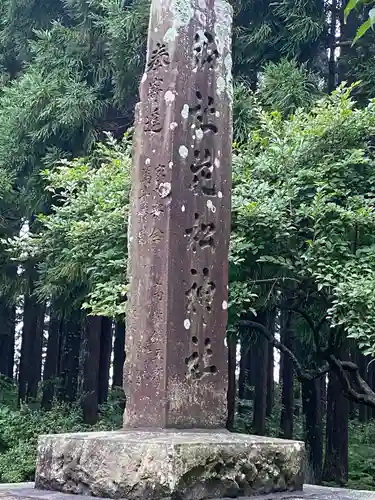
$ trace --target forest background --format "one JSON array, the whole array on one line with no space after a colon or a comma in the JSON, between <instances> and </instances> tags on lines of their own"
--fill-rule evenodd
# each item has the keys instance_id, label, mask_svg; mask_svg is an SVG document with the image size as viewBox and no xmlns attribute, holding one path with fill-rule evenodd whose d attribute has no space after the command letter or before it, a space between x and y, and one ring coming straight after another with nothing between
<instances>
[{"instance_id":1,"label":"forest background","mask_svg":"<svg viewBox=\"0 0 375 500\"><path fill-rule=\"evenodd\" d=\"M339 0L234 0L234 164L228 342L229 370L228 429L305 440L308 450L307 481L375 489L375 320L375 66L375 36L371 29L373 12L368 2ZM37 437L40 433L119 428L125 401L121 387L125 340L127 234L126 225L130 182L132 125L139 79L144 69L149 0L2 0L0 10L0 482L32 480L34 472ZM344 16L356 3L360 8ZM358 29L362 35L353 46Z\"/></svg>"}]
</instances>

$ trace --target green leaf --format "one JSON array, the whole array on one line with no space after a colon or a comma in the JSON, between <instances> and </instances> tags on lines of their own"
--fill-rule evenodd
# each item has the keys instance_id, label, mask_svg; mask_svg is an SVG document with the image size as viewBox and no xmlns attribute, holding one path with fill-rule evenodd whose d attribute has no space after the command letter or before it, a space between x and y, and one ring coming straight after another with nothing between
<instances>
[{"instance_id":1,"label":"green leaf","mask_svg":"<svg viewBox=\"0 0 375 500\"><path fill-rule=\"evenodd\" d=\"M360 4L361 0L349 0L344 12L345 16L345 23L350 13L356 6Z\"/></svg>"},{"instance_id":2,"label":"green leaf","mask_svg":"<svg viewBox=\"0 0 375 500\"><path fill-rule=\"evenodd\" d=\"M373 23L372 22L370 18L364 22L359 28L353 41L353 45L371 28Z\"/></svg>"}]
</instances>

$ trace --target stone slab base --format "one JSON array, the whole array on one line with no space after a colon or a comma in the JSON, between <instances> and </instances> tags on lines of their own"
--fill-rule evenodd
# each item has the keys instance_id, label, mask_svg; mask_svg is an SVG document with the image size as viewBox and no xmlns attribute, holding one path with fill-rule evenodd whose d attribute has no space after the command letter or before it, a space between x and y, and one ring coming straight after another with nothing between
<instances>
[{"instance_id":1,"label":"stone slab base","mask_svg":"<svg viewBox=\"0 0 375 500\"><path fill-rule=\"evenodd\" d=\"M268 495L244 498L240 500L375 500L375 492L357 491L353 491L341 489L335 489L311 486L306 485L303 492L296 492L272 493ZM34 485L31 483L27 485L0 485L0 500L84 500L88 496L77 495L73 495L55 492L34 489ZM228 499L215 499L218 500L230 500ZM105 500L97 497L97 500Z\"/></svg>"},{"instance_id":2,"label":"stone slab base","mask_svg":"<svg viewBox=\"0 0 375 500\"><path fill-rule=\"evenodd\" d=\"M231 433L224 431L129 431L70 434L42 436L39 441L36 480L36 488L81 495L132 500L197 500L244 496L291 490L301 490L303 485L302 469L304 449L303 443Z\"/></svg>"}]
</instances>

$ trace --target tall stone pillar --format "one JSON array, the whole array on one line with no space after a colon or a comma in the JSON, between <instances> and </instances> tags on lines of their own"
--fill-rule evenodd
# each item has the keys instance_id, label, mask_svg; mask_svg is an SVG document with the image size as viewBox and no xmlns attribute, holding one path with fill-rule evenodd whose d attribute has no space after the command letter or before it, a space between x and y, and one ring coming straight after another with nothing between
<instances>
[{"instance_id":1,"label":"tall stone pillar","mask_svg":"<svg viewBox=\"0 0 375 500\"><path fill-rule=\"evenodd\" d=\"M130 295L127 323L127 353L124 382L127 398L123 431L108 433L85 433L41 437L39 441L36 487L94 496L132 500L198 500L240 496L302 488L302 468L303 446L299 443L225 432L227 392L227 351L225 345L228 299L227 283L230 218L231 143L232 135L231 26L232 10L225 0L152 0L147 62L140 88L140 102L137 107L129 235L130 249L129 271Z\"/></svg>"},{"instance_id":2,"label":"tall stone pillar","mask_svg":"<svg viewBox=\"0 0 375 500\"><path fill-rule=\"evenodd\" d=\"M156 0L152 2L149 32L147 64L140 87L140 102L137 107L131 201L130 276L130 298L127 319L127 356L124 382L127 399L124 423L127 428L146 427L210 428L225 427L227 399L227 353L224 343L227 320L227 282L230 221L232 113L231 38L232 8L223 0Z\"/></svg>"}]
</instances>

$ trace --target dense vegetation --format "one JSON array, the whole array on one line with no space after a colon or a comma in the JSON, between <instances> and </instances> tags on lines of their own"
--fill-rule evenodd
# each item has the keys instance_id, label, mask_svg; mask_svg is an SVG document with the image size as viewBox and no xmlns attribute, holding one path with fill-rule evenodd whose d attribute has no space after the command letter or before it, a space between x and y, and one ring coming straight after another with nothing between
<instances>
[{"instance_id":1,"label":"dense vegetation","mask_svg":"<svg viewBox=\"0 0 375 500\"><path fill-rule=\"evenodd\" d=\"M232 232L230 260L230 318L228 336L231 386L228 427L248 432L304 438L310 453L307 468L309 481L375 488L375 462L372 449L375 437L375 269L374 166L375 106L374 33L360 27L374 17L369 2L306 0L232 0L235 14L234 43L235 103ZM149 0L3 0L0 11L0 482L23 481L33 477L37 434L46 432L120 427L124 402L121 388L124 357L126 304L127 216L130 181L132 124L138 78L143 71Z\"/></svg>"}]
</instances>

